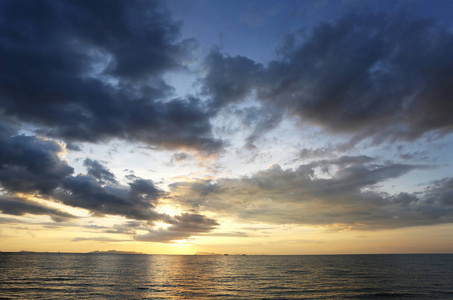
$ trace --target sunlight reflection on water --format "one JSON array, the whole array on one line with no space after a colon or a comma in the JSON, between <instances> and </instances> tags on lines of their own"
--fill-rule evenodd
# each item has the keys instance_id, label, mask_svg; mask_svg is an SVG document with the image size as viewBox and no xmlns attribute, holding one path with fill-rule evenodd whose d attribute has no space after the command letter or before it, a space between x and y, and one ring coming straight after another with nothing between
<instances>
[{"instance_id":1,"label":"sunlight reflection on water","mask_svg":"<svg viewBox=\"0 0 453 300\"><path fill-rule=\"evenodd\" d=\"M327 256L176 256L154 255L86 254L4 253L0 253L0 299L187 299L323 299L342 298L365 299L379 297L433 299L444 299L453 298L453 255L349 255Z\"/></svg>"}]
</instances>

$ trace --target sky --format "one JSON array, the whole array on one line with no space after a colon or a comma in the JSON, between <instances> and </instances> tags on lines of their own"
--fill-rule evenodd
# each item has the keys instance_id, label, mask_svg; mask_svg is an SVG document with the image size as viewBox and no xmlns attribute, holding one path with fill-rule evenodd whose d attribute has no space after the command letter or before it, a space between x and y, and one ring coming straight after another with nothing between
<instances>
[{"instance_id":1,"label":"sky","mask_svg":"<svg viewBox=\"0 0 453 300\"><path fill-rule=\"evenodd\" d=\"M198 252L232 254L453 253L453 18L452 1L357 1L177 0L161 1L29 1L7 0L0 2L0 226L0 251L88 252L98 250L134 251L152 254L193 254Z\"/></svg>"}]
</instances>

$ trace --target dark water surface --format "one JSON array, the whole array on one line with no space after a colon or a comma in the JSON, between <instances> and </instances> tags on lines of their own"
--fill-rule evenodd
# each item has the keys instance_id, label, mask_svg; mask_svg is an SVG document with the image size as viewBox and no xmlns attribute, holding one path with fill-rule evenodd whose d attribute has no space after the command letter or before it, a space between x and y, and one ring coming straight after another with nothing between
<instances>
[{"instance_id":1,"label":"dark water surface","mask_svg":"<svg viewBox=\"0 0 453 300\"><path fill-rule=\"evenodd\" d=\"M0 253L0 299L262 299L453 299L453 254L398 255L339 255L317 256L175 256L153 255L12 253Z\"/></svg>"}]
</instances>

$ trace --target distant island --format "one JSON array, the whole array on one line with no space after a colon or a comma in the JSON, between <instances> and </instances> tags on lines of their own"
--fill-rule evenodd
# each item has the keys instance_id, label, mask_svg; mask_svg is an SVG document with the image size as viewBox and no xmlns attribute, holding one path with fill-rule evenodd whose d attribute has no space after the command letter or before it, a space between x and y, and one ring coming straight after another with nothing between
<instances>
[{"instance_id":1,"label":"distant island","mask_svg":"<svg viewBox=\"0 0 453 300\"><path fill-rule=\"evenodd\" d=\"M129 251L125 251L111 250L103 251L95 250L87 253L94 254L146 254L142 252Z\"/></svg>"},{"instance_id":2,"label":"distant island","mask_svg":"<svg viewBox=\"0 0 453 300\"><path fill-rule=\"evenodd\" d=\"M203 255L220 256L228 256L231 254L223 254L207 252L197 252L193 255L201 255L199 256ZM240 256L238 255L242 256L246 256L246 254L233 254L231 255Z\"/></svg>"},{"instance_id":3,"label":"distant island","mask_svg":"<svg viewBox=\"0 0 453 300\"><path fill-rule=\"evenodd\" d=\"M222 254L207 252L197 252L193 255L222 255Z\"/></svg>"}]
</instances>

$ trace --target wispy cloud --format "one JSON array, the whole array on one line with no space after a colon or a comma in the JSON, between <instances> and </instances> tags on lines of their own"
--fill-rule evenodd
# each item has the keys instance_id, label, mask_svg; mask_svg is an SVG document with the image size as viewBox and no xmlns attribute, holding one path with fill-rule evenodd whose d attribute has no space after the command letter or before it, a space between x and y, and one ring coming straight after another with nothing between
<instances>
[{"instance_id":1,"label":"wispy cloud","mask_svg":"<svg viewBox=\"0 0 453 300\"><path fill-rule=\"evenodd\" d=\"M222 215L234 216L244 221L257 221L273 224L297 224L321 226L333 226L339 229L347 228L352 229L370 230L445 223L453 221L453 209L447 200L451 192L450 181L446 179L437 183L422 195L418 194L401 193L392 195L375 190L376 185L393 178L397 178L411 171L426 167L420 166L388 163L384 164L376 164L372 158L364 156L348 157L344 156L337 159L316 161L305 165L301 165L296 169L283 170L280 166L275 165L266 170L256 173L249 177L217 179L215 183L208 181L200 181L189 183L176 183L171 186L171 195L174 201L203 212L207 211Z\"/></svg>"},{"instance_id":2,"label":"wispy cloud","mask_svg":"<svg viewBox=\"0 0 453 300\"><path fill-rule=\"evenodd\" d=\"M77 237L71 240L73 242L92 241L103 242L105 243L108 242L129 242L132 240L120 239L116 239L105 237Z\"/></svg>"},{"instance_id":3,"label":"wispy cloud","mask_svg":"<svg viewBox=\"0 0 453 300\"><path fill-rule=\"evenodd\" d=\"M209 232L219 225L216 221L205 216L198 214L193 214L185 213L180 215L166 221L172 226L164 229L150 230L147 234L134 236L134 239L140 241L145 241L167 243L172 241L186 239L193 235L197 235L203 233Z\"/></svg>"},{"instance_id":4,"label":"wispy cloud","mask_svg":"<svg viewBox=\"0 0 453 300\"><path fill-rule=\"evenodd\" d=\"M66 221L77 218L77 217L61 210L57 209L32 201L24 199L14 196L4 196L0 196L0 211L5 214L15 215L20 216L24 215L28 213L38 215L48 215L56 222L61 222Z\"/></svg>"}]
</instances>

